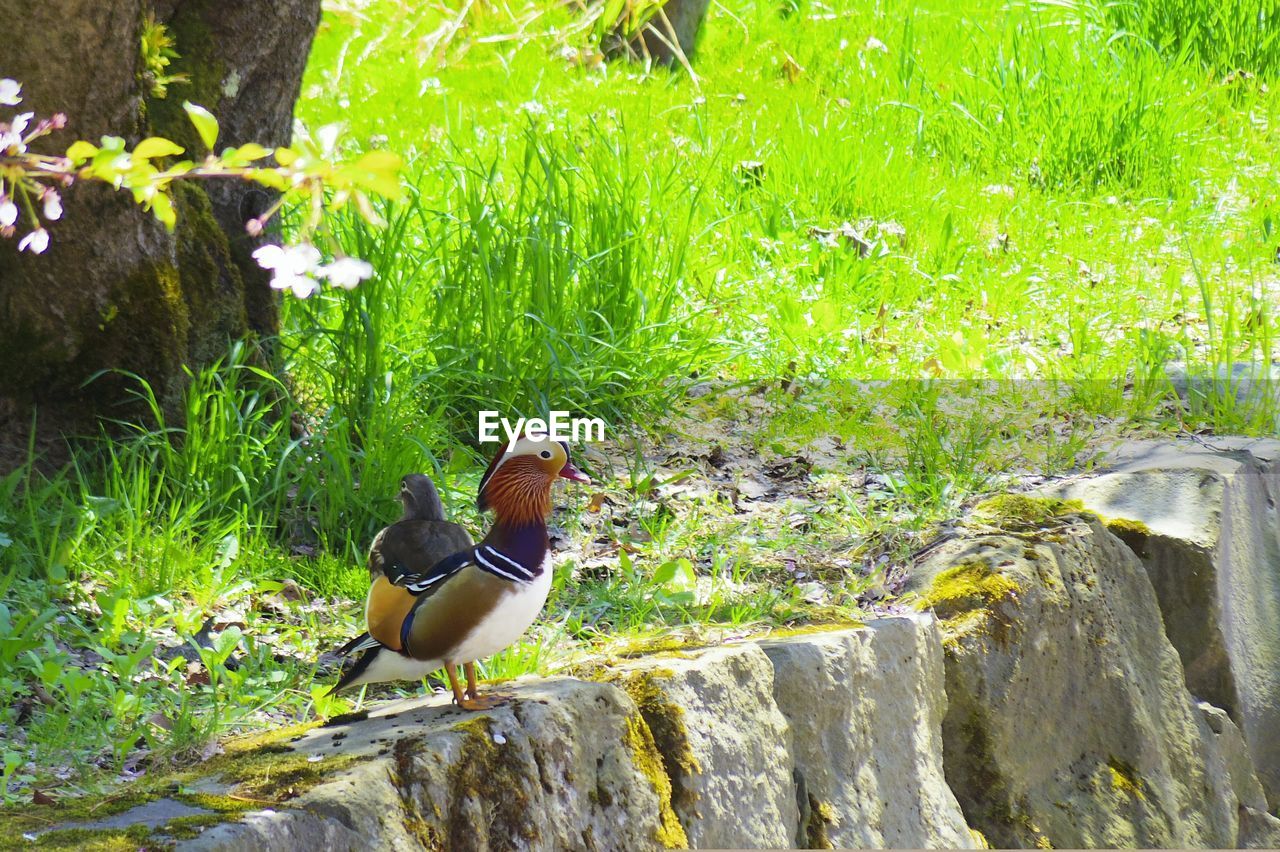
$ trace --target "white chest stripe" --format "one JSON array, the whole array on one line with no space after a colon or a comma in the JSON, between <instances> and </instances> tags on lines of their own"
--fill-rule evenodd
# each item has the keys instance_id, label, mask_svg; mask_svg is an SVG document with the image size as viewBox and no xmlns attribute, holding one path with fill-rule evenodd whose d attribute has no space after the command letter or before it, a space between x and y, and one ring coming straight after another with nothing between
<instances>
[{"instance_id":1,"label":"white chest stripe","mask_svg":"<svg viewBox=\"0 0 1280 852\"><path fill-rule=\"evenodd\" d=\"M487 547L476 549L475 557L480 566L491 573L514 582L528 581L532 576L528 571L500 554L496 555L508 563L516 565L517 573L505 569L486 559L482 551L487 551L491 554L496 554L494 549Z\"/></svg>"},{"instance_id":2,"label":"white chest stripe","mask_svg":"<svg viewBox=\"0 0 1280 852\"><path fill-rule=\"evenodd\" d=\"M496 557L518 572L532 577L532 572L522 564L513 560L491 546L485 544L482 549L490 556Z\"/></svg>"}]
</instances>

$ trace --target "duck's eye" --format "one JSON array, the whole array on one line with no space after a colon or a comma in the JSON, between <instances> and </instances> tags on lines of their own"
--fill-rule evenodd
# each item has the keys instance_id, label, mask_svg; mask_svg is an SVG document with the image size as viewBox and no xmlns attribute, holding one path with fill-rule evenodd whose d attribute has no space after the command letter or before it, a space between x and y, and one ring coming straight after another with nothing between
<instances>
[{"instance_id":1,"label":"duck's eye","mask_svg":"<svg viewBox=\"0 0 1280 852\"><path fill-rule=\"evenodd\" d=\"M552 455L551 451L547 450L543 450L539 454L541 458L546 459L551 459Z\"/></svg>"}]
</instances>

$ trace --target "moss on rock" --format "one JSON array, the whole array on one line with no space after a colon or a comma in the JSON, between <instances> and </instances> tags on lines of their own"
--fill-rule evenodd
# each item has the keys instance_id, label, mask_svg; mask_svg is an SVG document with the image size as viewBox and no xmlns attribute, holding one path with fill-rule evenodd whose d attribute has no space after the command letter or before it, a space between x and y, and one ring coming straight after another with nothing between
<instances>
[{"instance_id":1,"label":"moss on rock","mask_svg":"<svg viewBox=\"0 0 1280 852\"><path fill-rule=\"evenodd\" d=\"M643 716L638 713L627 716L623 740L631 755L633 763L640 772L648 779L659 799L659 824L655 839L663 848L688 848L689 842L686 833L673 808L673 786L665 766L662 755L658 750L652 733Z\"/></svg>"},{"instance_id":2,"label":"moss on rock","mask_svg":"<svg viewBox=\"0 0 1280 852\"><path fill-rule=\"evenodd\" d=\"M835 848L829 837L828 827L836 824L837 820L835 813L829 804L818 799L810 792L808 798L807 818L805 822L805 834L808 849L831 849Z\"/></svg>"},{"instance_id":3,"label":"moss on rock","mask_svg":"<svg viewBox=\"0 0 1280 852\"><path fill-rule=\"evenodd\" d=\"M97 821L125 812L161 797L153 785L146 785L107 795L63 799L48 805L11 806L0 810L0 849L19 848L28 842L23 835L39 835L42 843L48 838L47 848L81 848L71 841L85 836L82 829L72 828L50 831L57 826ZM101 835L104 841L116 836L127 841L123 830L94 830L93 836ZM125 847L99 846L104 849ZM136 842L130 849L138 848Z\"/></svg>"},{"instance_id":4,"label":"moss on rock","mask_svg":"<svg viewBox=\"0 0 1280 852\"><path fill-rule=\"evenodd\" d=\"M974 507L974 515L997 526L1015 528L1046 525L1067 515L1090 514L1080 500L1066 500L1022 494L1000 494L982 501Z\"/></svg>"},{"instance_id":5,"label":"moss on rock","mask_svg":"<svg viewBox=\"0 0 1280 852\"><path fill-rule=\"evenodd\" d=\"M692 658L693 655L687 652L707 647L707 642L701 639L668 634L636 638L613 650L613 656L624 659L632 659L651 656L669 655L679 658Z\"/></svg>"},{"instance_id":6,"label":"moss on rock","mask_svg":"<svg viewBox=\"0 0 1280 852\"><path fill-rule=\"evenodd\" d=\"M939 572L914 603L919 610L932 609L939 617L943 633L944 648L949 654L962 652L962 640L969 636L986 635L994 631L995 639L1006 642L1011 624L995 608L998 603L1015 599L1021 588L1013 579L994 570L985 560L975 559L965 561Z\"/></svg>"},{"instance_id":7,"label":"moss on rock","mask_svg":"<svg viewBox=\"0 0 1280 852\"><path fill-rule=\"evenodd\" d=\"M528 817L530 802L526 786L527 780L521 767L506 757L511 746L501 747L494 741L491 717L478 716L455 724L451 729L463 735L459 757L450 769L448 778L449 800L445 848L472 848L478 835L502 839L505 846L536 846L540 839L534 822ZM474 821L483 818L483 825L477 826Z\"/></svg>"},{"instance_id":8,"label":"moss on rock","mask_svg":"<svg viewBox=\"0 0 1280 852\"><path fill-rule=\"evenodd\" d=\"M685 787L681 780L703 770L689 744L683 708L668 699L660 682L674 676L674 671L663 668L650 668L631 671L615 671L602 664L576 672L580 678L615 685L628 694L639 710L638 725L633 727L630 721L624 739L636 762L637 768L650 779L659 797L662 810L658 841L671 849L688 844L674 808L691 809L697 803L697 793Z\"/></svg>"},{"instance_id":9,"label":"moss on rock","mask_svg":"<svg viewBox=\"0 0 1280 852\"><path fill-rule=\"evenodd\" d=\"M1145 801L1146 796L1143 790L1142 782L1133 765L1113 756L1107 760L1107 768L1109 773L1111 786L1114 791L1130 796L1139 801Z\"/></svg>"},{"instance_id":10,"label":"moss on rock","mask_svg":"<svg viewBox=\"0 0 1280 852\"><path fill-rule=\"evenodd\" d=\"M691 791L684 791L679 779L686 775L701 773L702 769L689 744L683 708L668 699L660 682L675 675L672 670L660 668L651 668L617 674L608 680L624 690L636 704L652 733L655 742L666 764L673 783L673 797L676 802L693 806L697 795Z\"/></svg>"},{"instance_id":11,"label":"moss on rock","mask_svg":"<svg viewBox=\"0 0 1280 852\"><path fill-rule=\"evenodd\" d=\"M288 744L319 724L319 719L231 740L224 745L224 753L200 766L200 775L219 777L231 786L230 795L237 798L215 797L205 800L244 801L250 805L275 804L294 798L337 772L369 758L361 755L337 754L316 760L309 754L294 750ZM179 776L184 781L194 781L194 773L185 773Z\"/></svg>"},{"instance_id":12,"label":"moss on rock","mask_svg":"<svg viewBox=\"0 0 1280 852\"><path fill-rule=\"evenodd\" d=\"M977 559L966 561L938 573L926 591L922 593L917 603L918 608L941 610L954 615L989 606L1020 591L1019 585L1010 578L993 571L987 562Z\"/></svg>"},{"instance_id":13,"label":"moss on rock","mask_svg":"<svg viewBox=\"0 0 1280 852\"><path fill-rule=\"evenodd\" d=\"M0 809L0 849L17 848L27 842L23 835L38 835L44 848L137 849L148 837L184 837L205 826L234 821L245 812L267 806L279 807L331 775L369 757L356 755L337 755L318 760L287 746L319 722L308 722L226 741L223 753L196 767L143 780L124 790L105 795L65 799L55 804ZM175 818L153 828L141 824L120 829L59 828L55 826L97 822L163 798L173 799L211 812ZM227 787L224 793L192 790L188 787L211 778L218 779ZM84 831L90 832L98 845L83 846Z\"/></svg>"},{"instance_id":14,"label":"moss on rock","mask_svg":"<svg viewBox=\"0 0 1280 852\"><path fill-rule=\"evenodd\" d=\"M866 628L866 624L861 621L849 619L829 622L806 624L770 630L766 636L761 638L770 639L779 639Z\"/></svg>"},{"instance_id":15,"label":"moss on rock","mask_svg":"<svg viewBox=\"0 0 1280 852\"><path fill-rule=\"evenodd\" d=\"M1151 528L1141 521L1124 518L1110 518L1106 520L1106 529L1118 538L1140 558L1146 558L1148 542L1153 535Z\"/></svg>"},{"instance_id":16,"label":"moss on rock","mask_svg":"<svg viewBox=\"0 0 1280 852\"><path fill-rule=\"evenodd\" d=\"M152 831L148 826L140 825L121 829L78 828L49 831L40 835L33 846L42 850L77 850L77 852L136 852L152 839ZM6 844L3 848L21 848L16 845L10 846Z\"/></svg>"},{"instance_id":17,"label":"moss on rock","mask_svg":"<svg viewBox=\"0 0 1280 852\"><path fill-rule=\"evenodd\" d=\"M1153 533L1148 525L1138 520L1123 518L1111 518L1106 521L1107 529L1115 534L1128 533L1145 536L1149 536Z\"/></svg>"}]
</instances>

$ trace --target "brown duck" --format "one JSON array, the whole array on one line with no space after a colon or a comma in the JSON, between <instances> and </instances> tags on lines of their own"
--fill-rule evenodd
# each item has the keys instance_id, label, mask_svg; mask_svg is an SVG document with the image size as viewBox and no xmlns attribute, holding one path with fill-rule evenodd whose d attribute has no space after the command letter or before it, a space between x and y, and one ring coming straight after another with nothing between
<instances>
[{"instance_id":1,"label":"brown duck","mask_svg":"<svg viewBox=\"0 0 1280 852\"><path fill-rule=\"evenodd\" d=\"M367 564L372 581L383 575L393 582L403 575L424 572L441 559L472 546L474 541L464 526L445 520L444 508L433 482L428 475L415 473L402 478L399 496L403 509L402 519L380 531L373 540L368 556Z\"/></svg>"},{"instance_id":2,"label":"brown duck","mask_svg":"<svg viewBox=\"0 0 1280 852\"><path fill-rule=\"evenodd\" d=\"M511 645L528 627L543 608L551 582L552 569L546 524L552 484L561 477L577 482L591 481L571 463L567 446L560 442L526 437L498 453L481 480L477 502L480 511L493 510L495 522L479 545L469 545L425 568L399 573L397 566L419 566L428 560L413 549L413 535L390 532L401 524L387 528L376 543L383 568L375 572L372 555L370 569L375 575L366 606L368 633L343 646L342 653L362 652L330 692L365 683L420 679L444 667L457 704L467 710L488 709L502 699L477 697L475 663ZM460 687L456 666L464 667L468 685L465 691Z\"/></svg>"}]
</instances>

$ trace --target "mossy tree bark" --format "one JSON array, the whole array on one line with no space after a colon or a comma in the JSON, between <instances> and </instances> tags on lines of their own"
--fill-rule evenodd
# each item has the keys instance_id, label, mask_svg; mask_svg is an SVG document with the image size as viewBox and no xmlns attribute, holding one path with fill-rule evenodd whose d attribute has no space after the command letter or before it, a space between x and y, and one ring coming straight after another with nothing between
<instances>
[{"instance_id":1,"label":"mossy tree bark","mask_svg":"<svg viewBox=\"0 0 1280 852\"><path fill-rule=\"evenodd\" d=\"M164 405L172 410L183 386L183 366L204 364L224 353L230 340L248 334L271 335L278 329L278 301L249 255L259 242L246 236L242 225L274 200L257 186L232 180L183 186L177 194L178 228L172 235L133 204L127 194L79 183L67 192L65 218L51 227L52 243L45 255L18 254L14 239L0 244L0 472L24 457L35 414L37 447L56 454L63 434L95 431L98 418L136 418L144 414L129 401L128 380L112 372L84 384L102 370L134 372L149 382ZM46 140L53 154L75 139L117 134L133 144L150 134L170 137L199 157L204 152L180 107L184 99L199 103L217 115L223 131L218 146L255 142L270 146L290 142L293 108L319 15L320 0L277 0L271 3L228 3L215 0L66 0L56 3L0 0L6 33L0 39L0 75L23 83L23 108L43 117L59 111L69 115L68 128ZM180 55L167 71L189 75L189 82L172 84L165 99L152 96L139 50L144 18L149 13L168 26Z\"/></svg>"}]
</instances>

